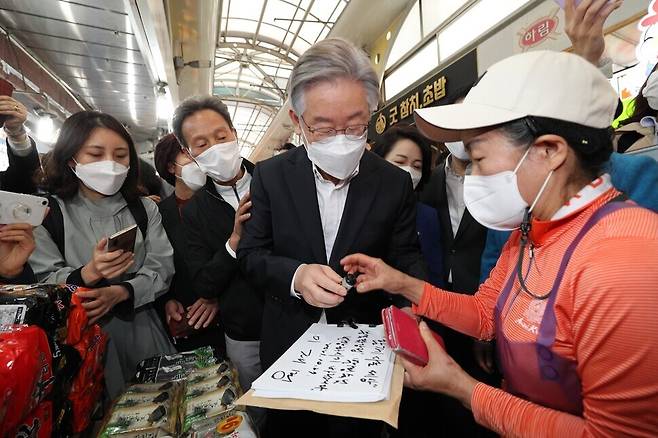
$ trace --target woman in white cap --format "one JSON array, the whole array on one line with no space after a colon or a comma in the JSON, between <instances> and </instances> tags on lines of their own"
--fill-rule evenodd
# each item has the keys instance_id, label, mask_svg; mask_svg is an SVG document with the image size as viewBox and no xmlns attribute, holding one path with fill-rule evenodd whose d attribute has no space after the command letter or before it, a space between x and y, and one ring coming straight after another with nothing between
<instances>
[{"instance_id":1,"label":"woman in white cap","mask_svg":"<svg viewBox=\"0 0 658 438\"><path fill-rule=\"evenodd\" d=\"M406 385L452 395L471 409L477 422L505 436L654 436L658 430L658 320L658 293L658 215L629 202L611 185L609 175L600 173L612 150L610 125L617 105L617 96L604 76L582 57L566 53L536 51L511 57L491 67L461 104L416 110L416 122L425 135L437 141L463 140L472 160L472 171L464 183L464 201L472 216L489 229L515 230L489 278L474 296L447 292L405 275L378 260L359 254L346 257L342 262L347 271L360 272L357 289L360 293L381 288L412 300L414 312L481 340L496 338L499 362L504 376L503 390L490 387L471 378L432 340L424 323L420 327L431 357L427 367L418 367L404 360Z\"/></svg>"}]
</instances>

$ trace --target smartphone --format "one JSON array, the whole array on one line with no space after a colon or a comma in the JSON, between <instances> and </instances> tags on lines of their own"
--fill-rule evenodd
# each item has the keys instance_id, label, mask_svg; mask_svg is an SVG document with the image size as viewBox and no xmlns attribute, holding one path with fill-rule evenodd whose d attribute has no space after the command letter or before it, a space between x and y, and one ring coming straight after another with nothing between
<instances>
[{"instance_id":1,"label":"smartphone","mask_svg":"<svg viewBox=\"0 0 658 438\"><path fill-rule=\"evenodd\" d=\"M27 223L35 227L41 224L47 212L49 202L47 198L30 195L4 191L0 191L0 224Z\"/></svg>"},{"instance_id":2,"label":"smartphone","mask_svg":"<svg viewBox=\"0 0 658 438\"><path fill-rule=\"evenodd\" d=\"M115 233L108 238L107 247L107 252L112 252L121 249L125 252L134 252L134 248L137 232L137 225L132 225L121 230Z\"/></svg>"},{"instance_id":3,"label":"smartphone","mask_svg":"<svg viewBox=\"0 0 658 438\"><path fill-rule=\"evenodd\" d=\"M0 78L0 95L7 96L12 96L14 90L14 86L8 81L4 79ZM5 115L0 115L0 127L3 126L6 120L9 116Z\"/></svg>"},{"instance_id":4,"label":"smartphone","mask_svg":"<svg viewBox=\"0 0 658 438\"><path fill-rule=\"evenodd\" d=\"M428 362L429 358L427 348L421 335L417 320L412 316L393 305L382 310L382 317L387 343L394 352L401 355L411 362L419 366L425 366ZM441 346L445 348L443 340L439 335L433 332L434 336Z\"/></svg>"}]
</instances>

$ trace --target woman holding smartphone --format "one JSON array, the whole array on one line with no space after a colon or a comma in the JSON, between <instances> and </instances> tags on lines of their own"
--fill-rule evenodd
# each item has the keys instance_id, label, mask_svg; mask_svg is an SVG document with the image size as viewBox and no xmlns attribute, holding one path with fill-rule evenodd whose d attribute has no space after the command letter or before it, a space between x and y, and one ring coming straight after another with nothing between
<instances>
[{"instance_id":1,"label":"woman holding smartphone","mask_svg":"<svg viewBox=\"0 0 658 438\"><path fill-rule=\"evenodd\" d=\"M137 182L138 176L137 154L132 139L121 123L109 115L93 111L85 111L73 115L65 121L51 155L44 166L46 188L52 195L50 216L43 225L35 229L36 249L30 259L30 264L39 281L46 283L65 283L88 287L90 291L79 293L91 324L99 323L110 337L106 358L105 375L109 396L113 398L118 395L127 381L131 379L139 362L151 356L174 351L152 305L156 298L166 292L173 274L173 251L163 228L157 206L153 201L138 196ZM139 225L133 252L123 250L107 251L108 236L135 224Z\"/></svg>"}]
</instances>

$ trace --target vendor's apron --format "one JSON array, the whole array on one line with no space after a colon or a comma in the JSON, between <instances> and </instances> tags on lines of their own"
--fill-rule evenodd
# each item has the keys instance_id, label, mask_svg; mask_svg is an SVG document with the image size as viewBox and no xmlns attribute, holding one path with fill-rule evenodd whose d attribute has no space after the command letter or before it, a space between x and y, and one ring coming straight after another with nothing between
<instances>
[{"instance_id":1,"label":"vendor's apron","mask_svg":"<svg viewBox=\"0 0 658 438\"><path fill-rule=\"evenodd\" d=\"M563 276L570 259L581 240L594 225L607 215L621 209L636 206L632 203L620 202L609 202L594 213L566 250L548 298L543 317L540 324L536 342L521 342L508 339L503 330L502 317L508 309L504 309L516 279L516 271L511 275L497 301L495 309L497 352L507 391L522 398L543 406L581 416L583 411L581 388L581 382L576 369L578 363L555 354L551 349L556 337L556 322L554 305Z\"/></svg>"}]
</instances>

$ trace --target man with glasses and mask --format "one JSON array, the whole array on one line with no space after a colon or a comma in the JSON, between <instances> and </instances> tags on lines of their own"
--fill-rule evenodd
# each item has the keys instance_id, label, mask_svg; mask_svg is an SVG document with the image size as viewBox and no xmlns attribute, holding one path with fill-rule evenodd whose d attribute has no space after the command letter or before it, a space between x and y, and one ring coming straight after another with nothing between
<instances>
[{"instance_id":1,"label":"man with glasses and mask","mask_svg":"<svg viewBox=\"0 0 658 438\"><path fill-rule=\"evenodd\" d=\"M291 73L288 89L292 107L290 118L305 144L260 163L255 168L251 186L252 216L245 224L238 255L243 272L266 294L261 342L261 363L266 370L314 323L337 323L344 321L381 324L380 309L392 304L405 306L383 291L366 296L345 289L340 283L344 274L339 262L345 255L359 251L387 260L406 272L414 272L424 277L426 272L418 246L415 225L415 199L409 174L366 150L367 125L372 111L377 108L379 82L367 56L352 44L342 39L327 39L316 44L302 55ZM268 412L269 431L272 436L356 436L360 437L379 436L383 424L375 422L324 416L307 412Z\"/></svg>"}]
</instances>

